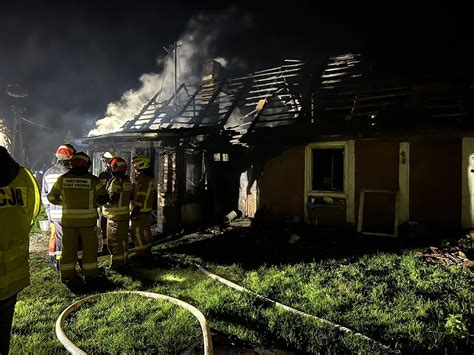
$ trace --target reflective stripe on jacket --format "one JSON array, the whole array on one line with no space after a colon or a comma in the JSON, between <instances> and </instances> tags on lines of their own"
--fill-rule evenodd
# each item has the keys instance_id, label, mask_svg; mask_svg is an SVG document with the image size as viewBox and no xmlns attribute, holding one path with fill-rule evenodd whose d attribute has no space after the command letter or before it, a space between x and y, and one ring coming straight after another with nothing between
<instances>
[{"instance_id":1,"label":"reflective stripe on jacket","mask_svg":"<svg viewBox=\"0 0 474 355\"><path fill-rule=\"evenodd\" d=\"M20 167L18 174L15 178L8 186L0 187L0 225L2 229L0 240L0 301L8 298L20 291L29 284L29 268L28 264L29 246L29 236L30 230L35 218L39 211L40 199L39 188L33 176L26 168Z\"/></svg>"},{"instance_id":2,"label":"reflective stripe on jacket","mask_svg":"<svg viewBox=\"0 0 474 355\"><path fill-rule=\"evenodd\" d=\"M118 202L111 201L103 207L103 216L109 219L117 221L129 219L129 211L130 200L132 189L132 185L129 178L126 176L118 176L113 178L108 182L107 187L107 191L111 199L112 199L114 195L119 194Z\"/></svg>"},{"instance_id":3,"label":"reflective stripe on jacket","mask_svg":"<svg viewBox=\"0 0 474 355\"><path fill-rule=\"evenodd\" d=\"M132 205L133 207L137 206L140 208L139 213L147 213L151 212L153 203L153 193L155 181L153 177L143 174L137 175L135 183L133 185L133 198Z\"/></svg>"},{"instance_id":4,"label":"reflective stripe on jacket","mask_svg":"<svg viewBox=\"0 0 474 355\"><path fill-rule=\"evenodd\" d=\"M97 199L99 196L106 195L105 187L97 177L88 172L80 175L73 173L71 171L59 177L48 196L48 200L52 203L62 205L63 209L61 223L65 227L87 227L96 225L97 213Z\"/></svg>"},{"instance_id":5,"label":"reflective stripe on jacket","mask_svg":"<svg viewBox=\"0 0 474 355\"><path fill-rule=\"evenodd\" d=\"M42 181L41 200L45 207L47 215L50 220L60 220L62 216L62 206L58 205L54 205L50 203L47 197L53 186L59 177L69 171L69 169L63 166L51 166L45 173Z\"/></svg>"}]
</instances>

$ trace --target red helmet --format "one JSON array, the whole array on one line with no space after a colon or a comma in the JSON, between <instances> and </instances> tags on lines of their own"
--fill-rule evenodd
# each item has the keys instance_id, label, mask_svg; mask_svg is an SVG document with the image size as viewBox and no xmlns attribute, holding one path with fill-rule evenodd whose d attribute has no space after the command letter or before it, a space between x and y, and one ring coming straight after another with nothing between
<instances>
[{"instance_id":1,"label":"red helmet","mask_svg":"<svg viewBox=\"0 0 474 355\"><path fill-rule=\"evenodd\" d=\"M110 168L112 173L125 173L127 170L127 163L123 158L117 157L113 157L115 158L112 158L109 164Z\"/></svg>"},{"instance_id":2,"label":"red helmet","mask_svg":"<svg viewBox=\"0 0 474 355\"><path fill-rule=\"evenodd\" d=\"M91 165L91 161L88 155L83 152L79 152L74 155L71 160L71 166L74 170L74 168L79 169L83 169L88 170Z\"/></svg>"},{"instance_id":3,"label":"red helmet","mask_svg":"<svg viewBox=\"0 0 474 355\"><path fill-rule=\"evenodd\" d=\"M76 152L76 149L70 144L61 144L57 149L55 154L58 159L61 160L68 160L72 158Z\"/></svg>"}]
</instances>

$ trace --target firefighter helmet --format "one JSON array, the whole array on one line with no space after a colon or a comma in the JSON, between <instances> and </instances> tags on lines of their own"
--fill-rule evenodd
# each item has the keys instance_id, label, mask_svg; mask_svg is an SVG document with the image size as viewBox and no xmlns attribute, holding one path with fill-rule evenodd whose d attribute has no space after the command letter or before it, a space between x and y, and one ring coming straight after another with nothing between
<instances>
[{"instance_id":1,"label":"firefighter helmet","mask_svg":"<svg viewBox=\"0 0 474 355\"><path fill-rule=\"evenodd\" d=\"M89 157L86 153L82 152L79 152L75 154L71 160L71 167L74 169L88 170L91 165L91 161Z\"/></svg>"},{"instance_id":2,"label":"firefighter helmet","mask_svg":"<svg viewBox=\"0 0 474 355\"><path fill-rule=\"evenodd\" d=\"M150 167L150 160L148 157L141 155L140 155L132 158L132 162L135 169L138 170L142 170L146 169Z\"/></svg>"},{"instance_id":3,"label":"firefighter helmet","mask_svg":"<svg viewBox=\"0 0 474 355\"><path fill-rule=\"evenodd\" d=\"M102 156L102 159L106 160L110 160L110 159L114 158L114 155L110 152L109 151L105 152Z\"/></svg>"},{"instance_id":4,"label":"firefighter helmet","mask_svg":"<svg viewBox=\"0 0 474 355\"><path fill-rule=\"evenodd\" d=\"M62 160L68 160L72 158L76 152L76 149L70 144L61 144L57 149L55 155L57 159Z\"/></svg>"},{"instance_id":5,"label":"firefighter helmet","mask_svg":"<svg viewBox=\"0 0 474 355\"><path fill-rule=\"evenodd\" d=\"M123 158L119 157L115 157L111 159L110 164L110 169L113 174L119 173L125 173L127 169L127 163Z\"/></svg>"}]
</instances>

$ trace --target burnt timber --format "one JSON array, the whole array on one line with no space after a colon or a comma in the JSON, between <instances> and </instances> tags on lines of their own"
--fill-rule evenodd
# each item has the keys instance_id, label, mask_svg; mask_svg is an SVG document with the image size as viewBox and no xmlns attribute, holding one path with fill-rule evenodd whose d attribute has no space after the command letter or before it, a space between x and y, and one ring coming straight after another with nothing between
<instances>
[{"instance_id":1,"label":"burnt timber","mask_svg":"<svg viewBox=\"0 0 474 355\"><path fill-rule=\"evenodd\" d=\"M145 104L140 112L121 127L120 131L102 136L88 137L80 141L91 152L102 152L112 149L126 157L141 153L148 154L153 158L157 180L157 222L162 233L171 233L184 225L219 220L229 211L237 208L240 173L247 171L250 186L261 171L266 160L291 145L315 141L361 138L443 135L459 136L473 130L474 86L468 81L419 82L415 79L380 75L358 54L348 53L331 57L318 69L297 60L286 60L283 65L235 78L221 77L215 67L203 76L202 82L194 85L182 83L174 94L162 102L159 91ZM175 97L179 97L179 105L175 105Z\"/></svg>"}]
</instances>

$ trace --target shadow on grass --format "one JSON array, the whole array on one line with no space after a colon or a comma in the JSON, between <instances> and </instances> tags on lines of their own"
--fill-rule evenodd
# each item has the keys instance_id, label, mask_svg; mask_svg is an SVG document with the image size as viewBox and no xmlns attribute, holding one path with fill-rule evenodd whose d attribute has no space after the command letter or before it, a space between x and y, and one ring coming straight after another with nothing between
<instances>
[{"instance_id":1,"label":"shadow on grass","mask_svg":"<svg viewBox=\"0 0 474 355\"><path fill-rule=\"evenodd\" d=\"M65 285L73 295L80 296L87 296L93 293L103 293L110 292L116 290L122 289L121 285L119 285L110 280L105 276L100 276L96 279L83 282L82 280L78 280L73 282L66 283Z\"/></svg>"},{"instance_id":2,"label":"shadow on grass","mask_svg":"<svg viewBox=\"0 0 474 355\"><path fill-rule=\"evenodd\" d=\"M181 244L177 241L168 247L164 244L162 251L168 253L187 254L213 263L226 264L239 263L244 268L253 268L262 265L285 264L333 259L347 258L381 252L396 252L408 249L440 245L444 235L450 235L437 230L429 231L425 234L415 237L396 237L366 236L346 229L326 227L318 227L300 223L296 224L282 224L255 228L251 227L235 227L226 229L214 237Z\"/></svg>"}]
</instances>

